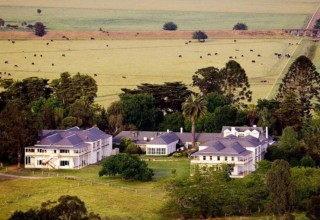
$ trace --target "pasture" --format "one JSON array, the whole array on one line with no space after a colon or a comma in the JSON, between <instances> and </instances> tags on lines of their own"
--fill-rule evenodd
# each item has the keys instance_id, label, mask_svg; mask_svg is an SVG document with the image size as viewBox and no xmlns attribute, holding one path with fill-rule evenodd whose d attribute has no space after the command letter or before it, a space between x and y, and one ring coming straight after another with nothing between
<instances>
[{"instance_id":1,"label":"pasture","mask_svg":"<svg viewBox=\"0 0 320 220\"><path fill-rule=\"evenodd\" d=\"M182 81L188 85L191 85L191 77L198 69L210 66L221 68L231 59L236 60L245 69L250 81L254 101L260 98L265 98L280 73L288 61L284 54L291 54L296 49L299 39L237 39L235 43L233 39L210 39L205 43L200 43L196 41L186 44L187 40L68 40L53 40L15 40L15 42L4 40L0 40L0 70L2 79L10 78L19 79L35 76L51 79L58 78L61 73L66 71L71 74L82 73L88 74L94 77L98 84L98 95L97 102L105 106L109 105L112 101L117 100L122 88L133 88L140 83L161 83L171 81ZM282 57L278 58L274 53L281 53Z\"/></svg>"},{"instance_id":2,"label":"pasture","mask_svg":"<svg viewBox=\"0 0 320 220\"><path fill-rule=\"evenodd\" d=\"M78 170L72 170L46 171L41 175L41 170L35 170L33 175L33 170L28 170L8 171L13 174L35 176L48 176L48 172L52 178L35 180L27 179L0 179L0 219L6 219L16 210L25 210L32 208L39 207L42 202L49 200L56 200L62 195L76 195L85 202L89 212L93 211L103 216L110 216L131 217L134 219L160 219L159 209L163 204L165 197L165 193L161 186L161 182L170 177L173 163L176 170L176 175L181 176L189 176L189 160L186 158L177 159L169 158L161 158L170 161L149 161L148 163L150 168L154 169L155 175L155 180L151 182L145 182L123 181L119 178L107 177L98 178L99 165L94 165ZM87 180L83 181L62 178L62 176L73 176Z\"/></svg>"},{"instance_id":3,"label":"pasture","mask_svg":"<svg viewBox=\"0 0 320 220\"><path fill-rule=\"evenodd\" d=\"M306 24L320 4L317 0L298 1L292 0L263 0L259 1L249 0L244 0L240 1L236 0L229 1L209 0L204 0L200 3L195 0L187 0L182 2L179 0L166 0L162 1L152 0L145 0L142 2L138 0L124 0L120 2L116 0L98 0L94 2L87 0L79 0L75 5L74 1L60 0L58 5L56 2L47 0L41 1L32 0L28 1L16 0L8 1L0 1L0 16L8 23L15 23L19 24L24 21L32 24L38 21L42 22L51 30L99 30L100 27L106 30L161 30L164 23L168 21L173 21L177 23L180 30L231 30L234 24L238 22L245 22L251 30L260 30L294 28L300 28L306 25ZM38 7L42 10L41 15L37 14Z\"/></svg>"}]
</instances>

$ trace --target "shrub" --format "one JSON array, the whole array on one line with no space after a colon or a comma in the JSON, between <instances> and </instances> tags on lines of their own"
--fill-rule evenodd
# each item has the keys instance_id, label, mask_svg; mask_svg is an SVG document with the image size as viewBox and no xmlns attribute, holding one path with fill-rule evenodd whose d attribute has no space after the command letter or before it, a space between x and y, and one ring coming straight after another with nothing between
<instances>
[{"instance_id":1,"label":"shrub","mask_svg":"<svg viewBox=\"0 0 320 220\"><path fill-rule=\"evenodd\" d=\"M127 180L130 179L144 181L151 181L154 174L152 169L148 168L147 163L144 161L140 160L139 156L122 153L120 154L114 155L109 157L104 160L102 164L102 168L99 172L99 176L100 176L106 175L115 176L119 174L122 178Z\"/></svg>"},{"instance_id":2,"label":"shrub","mask_svg":"<svg viewBox=\"0 0 320 220\"><path fill-rule=\"evenodd\" d=\"M165 30L172 31L177 30L178 26L173 22L166 22L163 26L163 30Z\"/></svg>"},{"instance_id":3,"label":"shrub","mask_svg":"<svg viewBox=\"0 0 320 220\"><path fill-rule=\"evenodd\" d=\"M233 30L248 30L248 26L244 23L236 23L238 24L234 25Z\"/></svg>"},{"instance_id":4,"label":"shrub","mask_svg":"<svg viewBox=\"0 0 320 220\"><path fill-rule=\"evenodd\" d=\"M175 157L181 157L182 156L181 153L176 152L175 154L174 152L172 156Z\"/></svg>"}]
</instances>

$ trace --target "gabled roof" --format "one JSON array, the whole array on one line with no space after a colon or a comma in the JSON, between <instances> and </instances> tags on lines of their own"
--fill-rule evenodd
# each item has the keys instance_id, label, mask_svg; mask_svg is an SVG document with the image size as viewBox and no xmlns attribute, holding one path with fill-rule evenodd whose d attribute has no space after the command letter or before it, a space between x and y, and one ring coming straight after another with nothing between
<instances>
[{"instance_id":1,"label":"gabled roof","mask_svg":"<svg viewBox=\"0 0 320 220\"><path fill-rule=\"evenodd\" d=\"M146 143L149 145L165 145L170 144L174 142L179 141L179 139L175 133L174 132L170 132L168 133L164 133L150 141L150 142Z\"/></svg>"},{"instance_id":2,"label":"gabled roof","mask_svg":"<svg viewBox=\"0 0 320 220\"><path fill-rule=\"evenodd\" d=\"M247 130L252 131L254 130L260 132L258 133L263 133L263 128L261 127L248 127L244 126L240 127L232 126L223 126L222 128L222 132L223 132L227 129L231 131L231 130L233 127L236 131L241 132L245 132Z\"/></svg>"},{"instance_id":3,"label":"gabled roof","mask_svg":"<svg viewBox=\"0 0 320 220\"><path fill-rule=\"evenodd\" d=\"M86 130L82 130L78 127L74 127L66 130L43 130L41 134L40 139L36 145L34 146L50 146L52 147L53 145L58 146L76 147L76 146L86 142L91 142L96 141L100 139L105 139L112 136L106 134L97 128L90 128Z\"/></svg>"}]
</instances>

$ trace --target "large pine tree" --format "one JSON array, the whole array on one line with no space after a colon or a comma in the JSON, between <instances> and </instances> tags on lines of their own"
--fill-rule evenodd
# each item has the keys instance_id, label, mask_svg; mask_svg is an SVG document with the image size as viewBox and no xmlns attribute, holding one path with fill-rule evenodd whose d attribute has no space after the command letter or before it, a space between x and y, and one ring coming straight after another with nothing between
<instances>
[{"instance_id":1,"label":"large pine tree","mask_svg":"<svg viewBox=\"0 0 320 220\"><path fill-rule=\"evenodd\" d=\"M320 97L319 93L320 85L320 74L316 70L316 68L310 59L305 56L300 56L293 62L285 76L282 81L280 85L279 90L277 97L278 101L283 101L286 95L290 93L291 91L295 91L298 97L299 103L302 107L301 113L302 117L309 117L312 106L312 101L315 97L319 102Z\"/></svg>"}]
</instances>

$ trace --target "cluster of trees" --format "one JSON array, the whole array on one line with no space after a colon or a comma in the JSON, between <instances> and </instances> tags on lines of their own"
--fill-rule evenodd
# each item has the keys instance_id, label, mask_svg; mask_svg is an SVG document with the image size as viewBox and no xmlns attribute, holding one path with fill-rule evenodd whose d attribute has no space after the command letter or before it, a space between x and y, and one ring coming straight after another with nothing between
<instances>
[{"instance_id":1,"label":"cluster of trees","mask_svg":"<svg viewBox=\"0 0 320 220\"><path fill-rule=\"evenodd\" d=\"M0 86L3 88L0 94L0 162L13 162L17 157L19 164L25 147L34 144L38 137L38 132L44 129L63 129L75 126L79 126L83 128L88 128L96 125L102 130L106 130L108 122L106 110L98 104L94 103L94 99L97 95L97 85L94 79L90 76L81 74L77 74L72 76L68 73L62 73L59 79L55 79L51 83L46 79L35 77L26 78L20 81L6 80L0 80Z\"/></svg>"},{"instance_id":2,"label":"cluster of trees","mask_svg":"<svg viewBox=\"0 0 320 220\"><path fill-rule=\"evenodd\" d=\"M41 22L36 22L33 26L32 24L28 24L25 21L20 24L23 26L27 26L29 28L34 30L35 34L36 35L41 37L45 35L46 33L46 26ZM5 25L5 20L1 18L0 19L0 27L4 27ZM7 27L16 28L20 27L16 24L12 25L13 24L7 24ZM37 9L38 14L42 13L41 12L41 9Z\"/></svg>"},{"instance_id":3,"label":"cluster of trees","mask_svg":"<svg viewBox=\"0 0 320 220\"><path fill-rule=\"evenodd\" d=\"M57 201L52 201L42 202L40 209L30 209L24 212L22 211L15 211L9 219L10 220L20 220L41 219L54 220L58 219L79 220L100 220L102 219L99 215L92 212L88 213L85 203L76 196L65 195L60 197ZM106 219L108 218L103 218Z\"/></svg>"},{"instance_id":4,"label":"cluster of trees","mask_svg":"<svg viewBox=\"0 0 320 220\"><path fill-rule=\"evenodd\" d=\"M292 169L286 160L277 160L272 163L267 161L260 161L257 172L247 176L242 179L229 179L230 167L226 165L215 171L209 168L207 170L207 175L200 175L197 171L194 176L182 179L178 178L174 176L165 184L165 188L168 193L168 199L162 213L168 218L207 219L205 218L223 217L233 215L249 215L255 213L261 213L272 214L289 220L295 210L306 211L309 216L319 216L320 212L317 209L319 196L310 197L310 195L317 195L320 184L319 180L320 176L320 170L312 168L296 168ZM314 217L310 219L318 219Z\"/></svg>"},{"instance_id":5,"label":"cluster of trees","mask_svg":"<svg viewBox=\"0 0 320 220\"><path fill-rule=\"evenodd\" d=\"M123 179L127 180L132 179L132 180L147 181L151 181L153 176L154 176L153 170L149 168L148 167L146 162L141 160L139 156L125 153L121 153L119 154L110 156L103 161L101 170L99 171L99 175L100 177L105 175L108 176L113 176L120 175Z\"/></svg>"}]
</instances>

